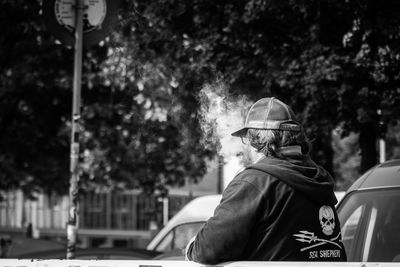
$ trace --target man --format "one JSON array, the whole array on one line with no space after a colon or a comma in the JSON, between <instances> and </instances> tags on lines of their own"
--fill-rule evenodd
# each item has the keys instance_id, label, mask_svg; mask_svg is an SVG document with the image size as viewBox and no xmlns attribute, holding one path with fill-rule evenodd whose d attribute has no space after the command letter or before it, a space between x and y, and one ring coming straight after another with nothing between
<instances>
[{"instance_id":1,"label":"man","mask_svg":"<svg viewBox=\"0 0 400 267\"><path fill-rule=\"evenodd\" d=\"M186 259L205 264L214 264L230 261L345 261L346 257L341 238L340 225L335 208L337 201L333 191L334 183L329 173L312 161L308 155L310 148L301 124L297 121L291 108L276 98L263 98L254 103L248 112L244 127L233 134L252 146L257 153L261 155L256 162L247 167L235 177L223 192L222 200L213 215L186 248Z\"/></svg>"}]
</instances>

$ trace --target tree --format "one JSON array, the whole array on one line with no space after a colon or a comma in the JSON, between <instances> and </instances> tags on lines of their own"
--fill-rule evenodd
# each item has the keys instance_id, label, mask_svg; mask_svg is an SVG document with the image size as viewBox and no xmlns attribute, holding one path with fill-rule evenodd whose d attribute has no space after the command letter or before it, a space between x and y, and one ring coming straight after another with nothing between
<instances>
[{"instance_id":1,"label":"tree","mask_svg":"<svg viewBox=\"0 0 400 267\"><path fill-rule=\"evenodd\" d=\"M67 65L72 64L71 57L71 51L64 50L53 42L49 42L49 34L42 29L39 11L40 7L39 2L29 1L3 1L1 5L1 15L2 25L6 25L0 38L0 148L0 189L22 188L27 194L40 188L47 190L62 191L68 184L68 136L65 131L67 127L70 101L69 89L71 69Z\"/></svg>"},{"instance_id":2,"label":"tree","mask_svg":"<svg viewBox=\"0 0 400 267\"><path fill-rule=\"evenodd\" d=\"M399 9L395 0L377 5L376 1L306 1L287 2L255 0L247 1L221 1L215 2L200 0L188 2L180 1L137 1L130 10L131 18L138 23L130 33L136 36L142 36L141 26L147 21L151 24L151 30L158 34L149 42L152 46L160 48L156 51L163 55L178 56L175 61L182 65L175 68L182 69L188 67L187 62L194 62L199 65L214 69L222 75L234 94L245 94L255 99L261 96L274 95L293 105L295 110L299 112L314 143L316 157L328 170L332 170L332 162L331 133L337 126L341 126L343 138L353 131L360 132L359 142L362 153L361 173L377 162L376 137L377 109L382 108L384 121L389 122L389 113L398 114L397 65L398 15ZM171 48L181 53L169 53Z\"/></svg>"},{"instance_id":3,"label":"tree","mask_svg":"<svg viewBox=\"0 0 400 267\"><path fill-rule=\"evenodd\" d=\"M351 130L356 129L360 131L360 145L363 155L361 169L362 173L377 162L376 143L379 121L382 120L385 124L394 125L398 123L400 93L398 89L399 81L399 59L398 53L399 47L399 34L397 29L400 22L399 18L400 6L396 1L388 1L382 4L374 0L368 1L355 1L349 4L352 11L353 22L350 31L343 37L344 45L349 58L347 65L351 69L346 78L346 83L349 87L345 95L350 98L342 103L343 112L352 113L352 116L345 116L346 127ZM382 119L378 114L378 110L382 110ZM354 117L358 118L354 124Z\"/></svg>"},{"instance_id":4,"label":"tree","mask_svg":"<svg viewBox=\"0 0 400 267\"><path fill-rule=\"evenodd\" d=\"M182 184L186 176L198 181L205 171L204 159L215 155L217 147L205 147L201 142L201 132L197 113L199 106L198 94L202 86L218 78L225 82L231 96L247 95L251 100L273 95L292 105L304 124L313 144L314 157L333 173L332 130L339 129L343 138L353 132L359 132L359 147L362 152L361 173L377 162L376 144L377 108L382 110L382 120L394 128L399 112L398 74L399 70L398 42L399 8L395 0L378 4L375 0L363 1L335 1L331 0L293 1L260 0L236 1L184 0L124 0L119 15L119 24L106 41L85 51L83 88L82 181L85 188L101 184L110 187L140 187L153 191L156 187L163 191L165 184ZM3 25L11 25L0 38L1 53L0 94L1 107L0 124L1 129L0 148L1 188L24 185L52 188L49 182L58 177L60 188L66 188L68 169L72 51L54 43L54 39L40 23L39 2L3 1L1 5Z\"/></svg>"},{"instance_id":5,"label":"tree","mask_svg":"<svg viewBox=\"0 0 400 267\"><path fill-rule=\"evenodd\" d=\"M254 99L272 94L294 105L297 111L301 113L309 131L314 133L315 153L329 156L318 157L328 169L332 170L332 152L329 134L335 125L331 123L336 111L338 101L334 92L339 84L340 57L334 53L338 46L331 48L321 44L318 33L318 2L279 3L275 1L247 1L243 2L221 1L215 2L198 0L190 3L182 1L138 1L123 10L127 10L127 28L124 32L131 34L140 45L144 39L147 48L154 50L153 56L164 58L179 73L192 72L200 76L211 77L202 73L206 70L214 70L223 77L233 95L246 95ZM182 87L187 90L196 91L196 88ZM326 100L330 105L319 103ZM156 35L149 37L152 32Z\"/></svg>"},{"instance_id":6,"label":"tree","mask_svg":"<svg viewBox=\"0 0 400 267\"><path fill-rule=\"evenodd\" d=\"M82 188L90 190L93 186L105 185L109 188L142 188L152 193L157 188L164 194L166 185L183 184L186 178L197 180L205 173L205 158L212 157L214 152L203 148L198 140L200 135L195 117L196 105L194 94L179 89L175 80L168 74L168 65L160 59L146 56L146 49L139 49L125 58L121 49L132 48L135 44L123 44L118 40L124 36L122 32L117 32L113 41L86 50L84 57L82 141L82 161L81 176ZM1 107L0 124L1 131L0 145L1 191L22 187L27 194L39 189L64 193L68 190L69 172L69 139L71 125L72 51L59 44L41 23L40 2L2 1L1 16L4 25L11 25L0 38L1 53L0 94ZM196 79L190 79L190 83L197 83Z\"/></svg>"}]
</instances>

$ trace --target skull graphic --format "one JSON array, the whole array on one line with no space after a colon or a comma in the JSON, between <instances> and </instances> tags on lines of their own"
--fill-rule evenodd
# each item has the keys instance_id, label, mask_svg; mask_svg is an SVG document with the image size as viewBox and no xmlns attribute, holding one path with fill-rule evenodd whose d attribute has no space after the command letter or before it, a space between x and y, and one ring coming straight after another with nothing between
<instances>
[{"instance_id":1,"label":"skull graphic","mask_svg":"<svg viewBox=\"0 0 400 267\"><path fill-rule=\"evenodd\" d=\"M319 210L319 219L322 230L325 235L332 235L333 231L335 227L335 218L333 210L330 206L323 205Z\"/></svg>"}]
</instances>

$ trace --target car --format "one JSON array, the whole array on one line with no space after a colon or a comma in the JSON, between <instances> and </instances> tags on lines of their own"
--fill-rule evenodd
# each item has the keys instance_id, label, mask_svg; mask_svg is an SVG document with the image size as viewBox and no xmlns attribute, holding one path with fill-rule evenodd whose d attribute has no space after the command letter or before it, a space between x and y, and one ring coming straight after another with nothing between
<instances>
[{"instance_id":1,"label":"car","mask_svg":"<svg viewBox=\"0 0 400 267\"><path fill-rule=\"evenodd\" d=\"M377 165L369 170L354 182L348 190L343 198L337 206L338 216L341 223L342 238L349 261L358 262L400 262L400 159L394 159Z\"/></svg>"},{"instance_id":2,"label":"car","mask_svg":"<svg viewBox=\"0 0 400 267\"><path fill-rule=\"evenodd\" d=\"M347 191L336 191L334 192L338 202L338 203L336 204L337 206L340 201L344 196L346 192Z\"/></svg>"},{"instance_id":3,"label":"car","mask_svg":"<svg viewBox=\"0 0 400 267\"><path fill-rule=\"evenodd\" d=\"M75 252L74 259L95 260L151 260L160 253L158 252L138 249L118 248L77 248ZM66 259L66 248L62 249L55 249L51 250L28 253L13 255L12 258L23 259Z\"/></svg>"},{"instance_id":4,"label":"car","mask_svg":"<svg viewBox=\"0 0 400 267\"><path fill-rule=\"evenodd\" d=\"M14 258L18 255L24 253L39 253L45 251L57 249L61 249L65 248L65 244L57 241L42 239L31 238L23 236L17 235L11 236L13 235L2 235L0 238L0 258Z\"/></svg>"}]
</instances>

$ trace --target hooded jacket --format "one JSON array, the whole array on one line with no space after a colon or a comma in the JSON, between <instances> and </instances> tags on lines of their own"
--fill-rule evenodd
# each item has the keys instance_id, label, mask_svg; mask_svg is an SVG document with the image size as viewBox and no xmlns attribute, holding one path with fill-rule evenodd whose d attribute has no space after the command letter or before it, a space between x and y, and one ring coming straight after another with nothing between
<instances>
[{"instance_id":1,"label":"hooded jacket","mask_svg":"<svg viewBox=\"0 0 400 267\"><path fill-rule=\"evenodd\" d=\"M213 264L230 261L345 261L346 257L341 238L340 225L335 208L337 201L333 191L334 185L333 180L329 173L312 161L308 155L302 155L299 147L287 147L280 150L284 158L264 157L254 164L246 168L235 177L223 192L222 198L213 215L201 229L192 243L188 244L186 251L187 259L206 264Z\"/></svg>"}]
</instances>

